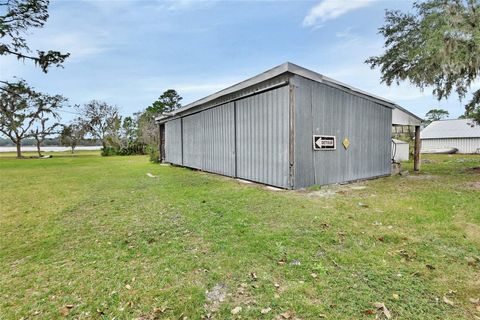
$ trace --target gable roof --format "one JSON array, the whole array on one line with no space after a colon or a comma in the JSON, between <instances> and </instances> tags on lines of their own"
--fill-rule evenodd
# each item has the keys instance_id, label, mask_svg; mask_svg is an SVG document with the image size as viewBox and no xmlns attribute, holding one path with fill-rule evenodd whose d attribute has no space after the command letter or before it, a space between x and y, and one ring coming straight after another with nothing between
<instances>
[{"instance_id":1,"label":"gable roof","mask_svg":"<svg viewBox=\"0 0 480 320\"><path fill-rule=\"evenodd\" d=\"M473 119L456 119L454 120L446 120L434 121L421 131L421 139L429 139L452 138L480 138L480 125L474 123Z\"/></svg>"},{"instance_id":2,"label":"gable roof","mask_svg":"<svg viewBox=\"0 0 480 320\"><path fill-rule=\"evenodd\" d=\"M173 116L178 115L188 110L207 103L219 98L255 85L286 73L289 73L301 76L305 78L339 88L347 92L351 92L390 108L395 109L411 118L414 121L420 123L422 119L398 105L394 102L353 87L318 73L289 62L284 63L266 71L248 79L226 88L203 98L186 105L179 109L173 112L168 116ZM156 118L157 121L165 120L166 116Z\"/></svg>"}]
</instances>

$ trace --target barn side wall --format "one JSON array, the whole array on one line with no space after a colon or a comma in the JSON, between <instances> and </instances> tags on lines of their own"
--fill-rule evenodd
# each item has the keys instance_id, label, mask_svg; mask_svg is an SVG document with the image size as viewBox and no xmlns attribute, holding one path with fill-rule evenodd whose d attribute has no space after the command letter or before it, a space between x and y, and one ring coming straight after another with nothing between
<instances>
[{"instance_id":1,"label":"barn side wall","mask_svg":"<svg viewBox=\"0 0 480 320\"><path fill-rule=\"evenodd\" d=\"M172 163L206 171L253 181L284 188L290 188L289 153L289 88L286 74L257 86L258 94L251 88L233 95L234 102L222 99L225 103L208 108L202 107L197 109L197 113L190 113L181 117L166 122L166 161Z\"/></svg>"},{"instance_id":2,"label":"barn side wall","mask_svg":"<svg viewBox=\"0 0 480 320\"><path fill-rule=\"evenodd\" d=\"M183 165L193 168L198 169L204 169L204 156L205 152L204 139L205 128L204 121L204 113L198 113L183 118L183 126L182 124L183 133L182 137L183 141Z\"/></svg>"},{"instance_id":3,"label":"barn side wall","mask_svg":"<svg viewBox=\"0 0 480 320\"><path fill-rule=\"evenodd\" d=\"M294 76L291 81L295 85L294 96L295 120L295 175L294 184L295 188L301 188L313 185L322 185L356 180L388 175L391 171L391 141L392 109L361 97L350 94L342 90L298 76ZM313 151L313 135L328 135L336 137L336 150L320 151ZM342 142L347 137L350 143L348 149L344 148Z\"/></svg>"},{"instance_id":4,"label":"barn side wall","mask_svg":"<svg viewBox=\"0 0 480 320\"><path fill-rule=\"evenodd\" d=\"M459 149L458 153L463 153L467 154L472 153L480 153L480 138L445 138L443 139L422 139L422 150L441 148L448 148L453 147Z\"/></svg>"},{"instance_id":5,"label":"barn side wall","mask_svg":"<svg viewBox=\"0 0 480 320\"><path fill-rule=\"evenodd\" d=\"M288 157L289 145L289 86L283 87L236 101L236 150L237 177L285 188L290 188L289 181L289 161Z\"/></svg>"},{"instance_id":6,"label":"barn side wall","mask_svg":"<svg viewBox=\"0 0 480 320\"><path fill-rule=\"evenodd\" d=\"M176 119L165 123L165 161L173 164L182 165L182 141L181 143L182 135L182 126L181 119Z\"/></svg>"},{"instance_id":7,"label":"barn side wall","mask_svg":"<svg viewBox=\"0 0 480 320\"><path fill-rule=\"evenodd\" d=\"M235 138L234 103L232 102L217 107L206 110L200 113L204 115L204 163L203 170L229 176L235 176Z\"/></svg>"}]
</instances>

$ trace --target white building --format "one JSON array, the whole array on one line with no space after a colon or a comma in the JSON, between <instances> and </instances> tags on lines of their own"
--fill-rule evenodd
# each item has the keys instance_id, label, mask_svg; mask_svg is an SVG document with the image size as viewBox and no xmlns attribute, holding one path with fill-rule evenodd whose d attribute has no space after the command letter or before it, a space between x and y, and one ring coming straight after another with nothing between
<instances>
[{"instance_id":1,"label":"white building","mask_svg":"<svg viewBox=\"0 0 480 320\"><path fill-rule=\"evenodd\" d=\"M469 119L458 119L454 120L442 120L433 122L421 131L422 152L428 152L435 149L443 149L454 148L458 149L458 153L480 153L480 125Z\"/></svg>"}]
</instances>

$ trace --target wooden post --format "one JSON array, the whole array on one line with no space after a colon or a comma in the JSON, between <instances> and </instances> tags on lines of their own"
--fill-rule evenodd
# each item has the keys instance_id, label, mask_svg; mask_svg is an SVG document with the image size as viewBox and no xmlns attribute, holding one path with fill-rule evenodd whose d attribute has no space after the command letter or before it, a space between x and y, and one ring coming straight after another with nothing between
<instances>
[{"instance_id":1,"label":"wooden post","mask_svg":"<svg viewBox=\"0 0 480 320\"><path fill-rule=\"evenodd\" d=\"M416 171L416 172L420 170L420 151L421 147L420 132L420 126L415 126L415 136L414 155L414 171Z\"/></svg>"}]
</instances>

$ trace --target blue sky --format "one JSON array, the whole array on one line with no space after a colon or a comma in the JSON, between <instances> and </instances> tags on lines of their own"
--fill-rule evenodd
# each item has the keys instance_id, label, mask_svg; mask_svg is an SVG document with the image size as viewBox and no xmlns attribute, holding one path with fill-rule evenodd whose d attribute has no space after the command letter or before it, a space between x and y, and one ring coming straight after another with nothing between
<instances>
[{"instance_id":1,"label":"blue sky","mask_svg":"<svg viewBox=\"0 0 480 320\"><path fill-rule=\"evenodd\" d=\"M449 100L438 102L431 94L431 90L422 91L407 84L390 87L379 84L380 74L363 63L365 59L383 51L383 41L376 31L383 23L385 9L410 10L411 1L349 0L296 1L195 1L191 0L151 1L117 0L113 1L91 0L52 0L50 7L50 18L43 29L36 30L28 37L32 49L56 49L72 53L63 68L53 69L45 75L31 64L0 56L0 72L3 79L15 76L23 78L39 90L53 94L58 92L69 98L71 104L80 104L96 99L118 105L125 116L148 107L165 89L174 88L184 97L184 105L287 61L295 63L356 87L394 101L420 116L435 106L447 109L453 118L463 113L463 104L453 95ZM65 120L71 118L70 113L64 113Z\"/></svg>"}]
</instances>

